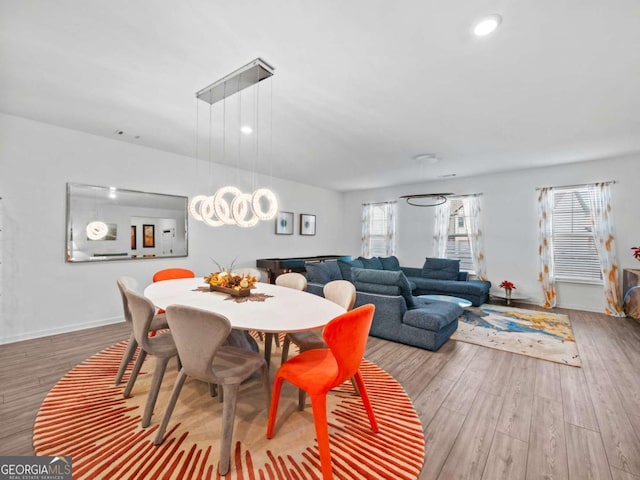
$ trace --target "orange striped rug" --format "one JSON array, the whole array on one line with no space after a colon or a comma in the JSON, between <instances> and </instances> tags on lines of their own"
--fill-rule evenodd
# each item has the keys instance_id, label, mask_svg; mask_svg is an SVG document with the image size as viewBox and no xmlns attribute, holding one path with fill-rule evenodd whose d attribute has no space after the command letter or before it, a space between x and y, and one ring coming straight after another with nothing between
<instances>
[{"instance_id":1,"label":"orange striped rug","mask_svg":"<svg viewBox=\"0 0 640 480\"><path fill-rule=\"evenodd\" d=\"M153 446L153 440L168 401L176 374L176 364L172 360L165 376L150 428L142 429L140 423L153 370L153 358L148 357L130 398L124 399L122 395L128 376L118 388L112 384L127 342L121 342L93 356L68 372L48 394L36 418L33 440L36 455L72 455L74 479L211 479L219 478L239 480L266 479L288 480L321 479L320 466L310 404L303 412L297 411L297 391L287 382L283 388L274 439L266 440L267 411L264 392L257 381L249 381L242 386L238 396L231 471L221 478L217 471L222 403L209 395L208 385L189 378L185 384L161 446ZM418 415L403 388L395 379L371 362L363 361L362 372L380 428L377 434L371 432L364 408L348 381L329 395L328 404L333 471L336 479L408 480L417 478L424 462L425 446L423 431ZM276 350L271 368L274 373L278 365Z\"/></svg>"}]
</instances>

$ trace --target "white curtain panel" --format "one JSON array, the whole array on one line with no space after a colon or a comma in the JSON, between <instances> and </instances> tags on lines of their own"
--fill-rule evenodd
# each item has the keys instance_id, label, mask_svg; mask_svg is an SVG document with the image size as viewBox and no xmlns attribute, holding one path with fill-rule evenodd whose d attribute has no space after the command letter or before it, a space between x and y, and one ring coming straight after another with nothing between
<instances>
[{"instance_id":1,"label":"white curtain panel","mask_svg":"<svg viewBox=\"0 0 640 480\"><path fill-rule=\"evenodd\" d=\"M618 276L619 269L617 261L611 201L610 187L609 183L597 183L588 186L591 205L590 210L594 237L600 263L604 287L604 291L607 304L604 312L611 316L620 317L625 317L621 303Z\"/></svg>"},{"instance_id":2,"label":"white curtain panel","mask_svg":"<svg viewBox=\"0 0 640 480\"><path fill-rule=\"evenodd\" d=\"M396 216L397 202L389 202L385 204L385 217L387 221L386 226L386 240L385 245L386 247L385 256L390 256L395 255L396 251Z\"/></svg>"},{"instance_id":3,"label":"white curtain panel","mask_svg":"<svg viewBox=\"0 0 640 480\"><path fill-rule=\"evenodd\" d=\"M479 195L470 195L462 198L463 206L465 214L468 220L468 225L467 225L472 258L475 272L479 280L488 280L486 266L483 241L480 199Z\"/></svg>"},{"instance_id":4,"label":"white curtain panel","mask_svg":"<svg viewBox=\"0 0 640 480\"><path fill-rule=\"evenodd\" d=\"M544 298L543 308L554 308L556 305L556 295L555 281L553 267L552 217L554 197L551 188L547 187L540 189L538 199L539 235L539 255L540 267L539 280L542 286Z\"/></svg>"},{"instance_id":5,"label":"white curtain panel","mask_svg":"<svg viewBox=\"0 0 640 480\"><path fill-rule=\"evenodd\" d=\"M372 234L371 226L371 222L373 207L370 203L367 205L363 205L362 211L361 250L361 256L366 258L370 258L371 254L371 232Z\"/></svg>"},{"instance_id":6,"label":"white curtain panel","mask_svg":"<svg viewBox=\"0 0 640 480\"><path fill-rule=\"evenodd\" d=\"M450 215L450 202L448 201L435 207L435 217L434 246L436 254L438 258L446 258L446 252L447 246Z\"/></svg>"}]
</instances>

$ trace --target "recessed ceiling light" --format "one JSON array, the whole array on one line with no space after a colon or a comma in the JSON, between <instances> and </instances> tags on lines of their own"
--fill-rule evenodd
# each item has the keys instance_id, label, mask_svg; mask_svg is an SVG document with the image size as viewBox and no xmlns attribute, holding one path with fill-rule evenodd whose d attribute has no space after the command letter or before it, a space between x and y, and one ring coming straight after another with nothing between
<instances>
[{"instance_id":1,"label":"recessed ceiling light","mask_svg":"<svg viewBox=\"0 0 640 480\"><path fill-rule=\"evenodd\" d=\"M245 125L241 127L241 132L244 134L251 134L253 131L252 127L248 126L249 125Z\"/></svg>"},{"instance_id":2,"label":"recessed ceiling light","mask_svg":"<svg viewBox=\"0 0 640 480\"><path fill-rule=\"evenodd\" d=\"M490 34L495 31L501 22L501 16L497 14L492 14L484 17L478 20L475 24L473 28L473 33L477 36L485 36Z\"/></svg>"},{"instance_id":3,"label":"recessed ceiling light","mask_svg":"<svg viewBox=\"0 0 640 480\"><path fill-rule=\"evenodd\" d=\"M440 160L439 159L436 155L437 154L429 153L423 153L425 154L420 154L413 157L414 159L431 165L436 163Z\"/></svg>"}]
</instances>

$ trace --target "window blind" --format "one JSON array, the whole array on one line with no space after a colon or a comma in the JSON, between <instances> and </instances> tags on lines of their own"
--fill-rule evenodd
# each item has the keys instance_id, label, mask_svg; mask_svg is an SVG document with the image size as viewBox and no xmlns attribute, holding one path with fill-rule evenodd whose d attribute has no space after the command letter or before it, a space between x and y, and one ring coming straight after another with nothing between
<instances>
[{"instance_id":1,"label":"window blind","mask_svg":"<svg viewBox=\"0 0 640 480\"><path fill-rule=\"evenodd\" d=\"M592 282L598 282L602 280L600 263L592 230L590 190L584 188L554 189L554 205L552 217L552 232L554 267L554 274L557 279L562 279Z\"/></svg>"}]
</instances>

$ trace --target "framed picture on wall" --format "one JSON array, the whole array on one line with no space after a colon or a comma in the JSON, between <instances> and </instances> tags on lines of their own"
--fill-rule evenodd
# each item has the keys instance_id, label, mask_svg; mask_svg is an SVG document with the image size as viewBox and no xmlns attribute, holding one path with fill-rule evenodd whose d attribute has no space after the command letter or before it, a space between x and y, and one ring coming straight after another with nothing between
<instances>
[{"instance_id":1,"label":"framed picture on wall","mask_svg":"<svg viewBox=\"0 0 640 480\"><path fill-rule=\"evenodd\" d=\"M316 216L311 214L300 214L300 235L316 235Z\"/></svg>"},{"instance_id":2,"label":"framed picture on wall","mask_svg":"<svg viewBox=\"0 0 640 480\"><path fill-rule=\"evenodd\" d=\"M155 248L155 225L143 224L143 248Z\"/></svg>"},{"instance_id":3,"label":"framed picture on wall","mask_svg":"<svg viewBox=\"0 0 640 480\"><path fill-rule=\"evenodd\" d=\"M131 227L131 250L136 250L137 248L137 226L133 225Z\"/></svg>"},{"instance_id":4,"label":"framed picture on wall","mask_svg":"<svg viewBox=\"0 0 640 480\"><path fill-rule=\"evenodd\" d=\"M279 211L276 218L275 233L279 235L293 235L293 230L294 216L293 212Z\"/></svg>"}]
</instances>

